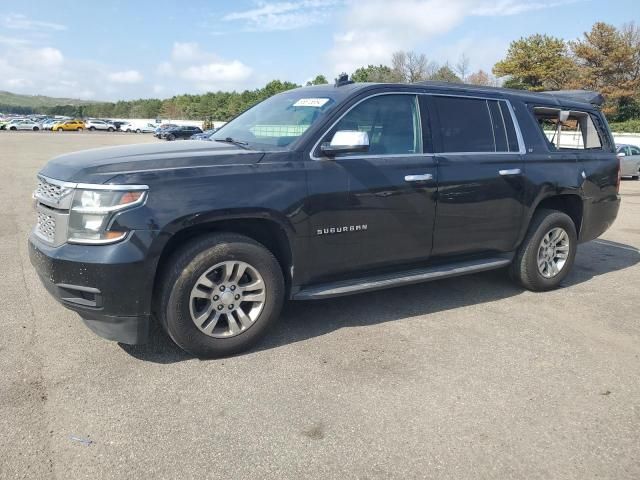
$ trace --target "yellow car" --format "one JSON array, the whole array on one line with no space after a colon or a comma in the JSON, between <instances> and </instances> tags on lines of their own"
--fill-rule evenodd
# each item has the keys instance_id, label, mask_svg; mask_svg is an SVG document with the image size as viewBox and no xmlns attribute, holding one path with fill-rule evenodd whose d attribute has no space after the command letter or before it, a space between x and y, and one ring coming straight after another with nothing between
<instances>
[{"instance_id":1,"label":"yellow car","mask_svg":"<svg viewBox=\"0 0 640 480\"><path fill-rule=\"evenodd\" d=\"M53 125L52 131L82 131L85 127L84 121L79 120L70 120L68 121L60 122Z\"/></svg>"}]
</instances>

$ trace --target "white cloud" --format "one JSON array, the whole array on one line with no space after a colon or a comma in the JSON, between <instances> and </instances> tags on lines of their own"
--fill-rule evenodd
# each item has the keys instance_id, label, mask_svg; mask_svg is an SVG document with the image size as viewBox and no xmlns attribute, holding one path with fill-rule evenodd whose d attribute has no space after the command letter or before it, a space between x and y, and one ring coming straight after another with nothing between
<instances>
[{"instance_id":1,"label":"white cloud","mask_svg":"<svg viewBox=\"0 0 640 480\"><path fill-rule=\"evenodd\" d=\"M143 81L143 76L139 71L135 70L126 70L112 73L108 75L109 81L116 83L128 84L132 84L139 83Z\"/></svg>"},{"instance_id":2,"label":"white cloud","mask_svg":"<svg viewBox=\"0 0 640 480\"><path fill-rule=\"evenodd\" d=\"M166 61L159 64L156 70L159 75L170 77L188 82L200 91L224 89L241 89L253 75L253 69L238 60L229 60L223 59L212 53L204 51L197 42L175 42L171 52L171 61Z\"/></svg>"},{"instance_id":3,"label":"white cloud","mask_svg":"<svg viewBox=\"0 0 640 480\"><path fill-rule=\"evenodd\" d=\"M498 16L515 15L530 11L551 8L576 2L581 0L448 0L444 2L440 0L396 0L392 2L385 0L371 0L367 2L366 9L361 1L349 0L347 12L341 17L345 19L342 31L334 36L333 47L329 50L327 57L335 74L343 71L351 72L361 65L384 63L388 64L394 51L411 49L420 43L450 31L463 22L468 16Z\"/></svg>"},{"instance_id":4,"label":"white cloud","mask_svg":"<svg viewBox=\"0 0 640 480\"><path fill-rule=\"evenodd\" d=\"M230 13L222 17L222 20L232 22L243 22L246 30L255 31L267 31L300 29L308 26L325 22L332 14L336 6L343 4L345 0L304 0L296 2L284 1L272 3L261 2L257 8Z\"/></svg>"},{"instance_id":5,"label":"white cloud","mask_svg":"<svg viewBox=\"0 0 640 480\"><path fill-rule=\"evenodd\" d=\"M62 31L67 30L67 27L64 25L50 22L34 20L22 14L11 13L0 17L0 25L4 26L5 28L17 30L39 30Z\"/></svg>"}]
</instances>

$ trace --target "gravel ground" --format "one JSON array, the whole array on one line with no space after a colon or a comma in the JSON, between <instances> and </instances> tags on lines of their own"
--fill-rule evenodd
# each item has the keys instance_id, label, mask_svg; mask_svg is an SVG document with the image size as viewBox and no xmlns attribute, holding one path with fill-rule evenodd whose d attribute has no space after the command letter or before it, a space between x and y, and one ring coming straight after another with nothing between
<instances>
[{"instance_id":1,"label":"gravel ground","mask_svg":"<svg viewBox=\"0 0 640 480\"><path fill-rule=\"evenodd\" d=\"M640 182L622 181L622 210L614 226L599 240L580 246L575 269L558 291L535 294L513 286L502 272L493 272L352 297L289 305L274 332L254 351L231 359L203 361L184 355L158 330L148 346L130 347L102 340L87 330L76 315L58 305L42 288L28 260L26 240L33 221L30 198L36 172L50 157L65 152L108 145L158 141L147 135L86 133L0 132L0 200L5 207L0 215L0 311L2 326L0 347L0 479L34 479L321 478L415 478L640 479L640 329L638 307L640 276Z\"/></svg>"}]
</instances>

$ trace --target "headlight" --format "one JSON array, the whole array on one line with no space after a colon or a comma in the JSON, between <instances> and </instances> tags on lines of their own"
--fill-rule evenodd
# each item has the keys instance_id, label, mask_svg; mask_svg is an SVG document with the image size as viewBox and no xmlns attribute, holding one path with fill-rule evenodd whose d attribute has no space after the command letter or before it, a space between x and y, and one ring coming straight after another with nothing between
<instances>
[{"instance_id":1,"label":"headlight","mask_svg":"<svg viewBox=\"0 0 640 480\"><path fill-rule=\"evenodd\" d=\"M109 227L114 215L120 211L142 204L146 196L146 191L141 189L124 189L120 187L115 190L78 188L75 192L69 217L68 232L68 242L73 243L102 244L115 242L125 237L128 232L112 230Z\"/></svg>"}]
</instances>

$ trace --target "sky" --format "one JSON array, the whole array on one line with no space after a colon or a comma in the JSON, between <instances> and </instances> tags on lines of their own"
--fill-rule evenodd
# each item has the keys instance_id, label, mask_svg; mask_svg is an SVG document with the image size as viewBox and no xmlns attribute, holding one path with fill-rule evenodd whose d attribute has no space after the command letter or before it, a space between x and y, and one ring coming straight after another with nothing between
<instances>
[{"instance_id":1,"label":"sky","mask_svg":"<svg viewBox=\"0 0 640 480\"><path fill-rule=\"evenodd\" d=\"M543 33L571 40L578 38L598 20L618 26L630 21L640 22L640 0L431 0L240 0L236 1L164 0L111 0L99 2L61 2L26 0L16 2L0 1L0 89L18 93L112 101L139 98L166 98L176 94L259 88L274 78L303 84L320 73L331 79L343 71L350 73L361 65L389 63L393 52L402 49L426 54L430 61L455 65L463 54L470 60L470 69L490 71L494 63L503 58L511 41L535 33Z\"/></svg>"}]
</instances>

